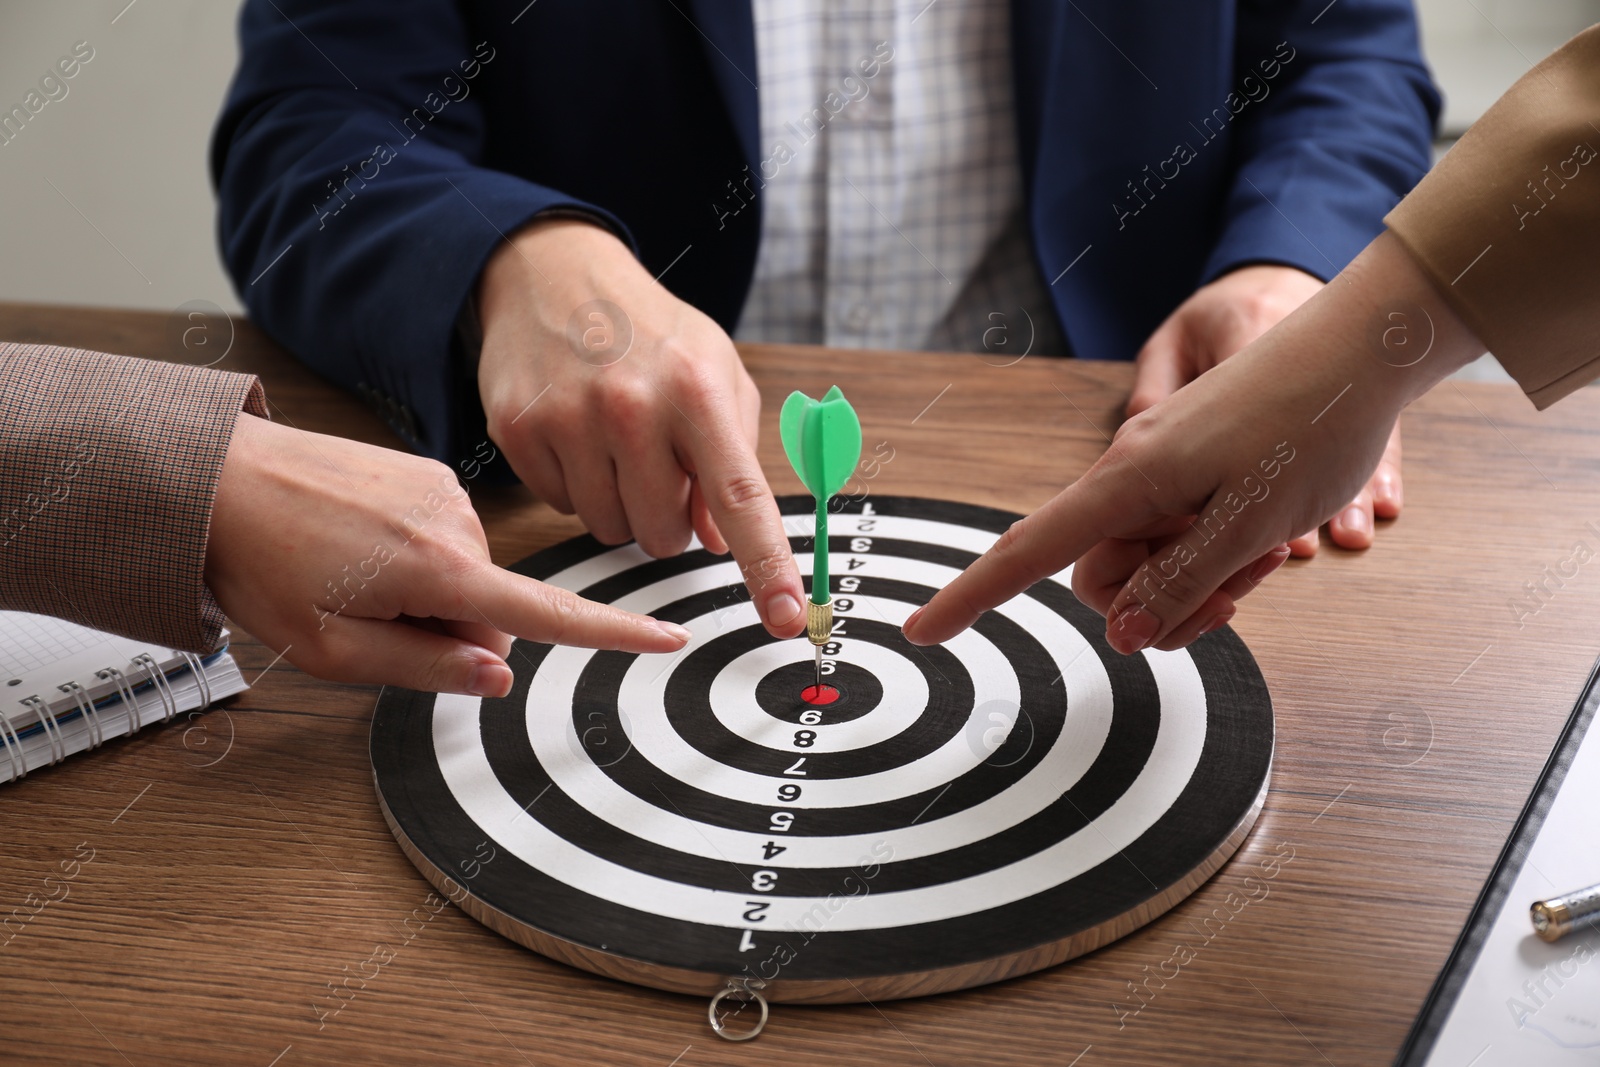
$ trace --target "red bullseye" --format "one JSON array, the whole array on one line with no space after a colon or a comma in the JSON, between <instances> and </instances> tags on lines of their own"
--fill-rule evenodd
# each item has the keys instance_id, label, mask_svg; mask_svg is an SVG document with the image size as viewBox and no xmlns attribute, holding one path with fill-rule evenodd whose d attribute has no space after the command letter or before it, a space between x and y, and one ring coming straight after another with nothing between
<instances>
[{"instance_id":1,"label":"red bullseye","mask_svg":"<svg viewBox=\"0 0 1600 1067\"><path fill-rule=\"evenodd\" d=\"M802 690L801 697L806 703L814 705L826 705L831 704L839 698L840 694L837 688L824 684L807 686Z\"/></svg>"}]
</instances>

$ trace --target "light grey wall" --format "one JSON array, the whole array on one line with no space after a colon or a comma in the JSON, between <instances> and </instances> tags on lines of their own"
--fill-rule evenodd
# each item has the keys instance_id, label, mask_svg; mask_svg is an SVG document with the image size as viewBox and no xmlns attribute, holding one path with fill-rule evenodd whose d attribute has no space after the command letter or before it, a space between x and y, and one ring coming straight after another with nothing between
<instances>
[{"instance_id":1,"label":"light grey wall","mask_svg":"<svg viewBox=\"0 0 1600 1067\"><path fill-rule=\"evenodd\" d=\"M1427 57L1447 98L1441 132L1447 137L1457 136L1522 74L1578 31L1600 21L1600 0L1417 0Z\"/></svg>"},{"instance_id":2,"label":"light grey wall","mask_svg":"<svg viewBox=\"0 0 1600 1067\"><path fill-rule=\"evenodd\" d=\"M205 168L205 154L212 123L236 59L234 27L239 0L61 0L0 0L0 110L22 105L44 74L79 41L87 41L95 55L67 85L66 97L46 103L10 143L0 144L0 299L169 309L199 298L235 311L239 306L218 262L214 238L214 203ZM1600 20L1600 0L1419 0L1427 52L1447 95L1446 131L1459 132L1531 64L1584 26Z\"/></svg>"},{"instance_id":3,"label":"light grey wall","mask_svg":"<svg viewBox=\"0 0 1600 1067\"><path fill-rule=\"evenodd\" d=\"M205 168L209 133L237 57L234 26L239 0L116 0L0 0L0 112L25 105L43 77L82 40L94 54L65 85L66 96L46 102L0 149L0 299L170 309L193 299L208 300L234 311L239 305L220 266L214 242L214 203Z\"/></svg>"}]
</instances>

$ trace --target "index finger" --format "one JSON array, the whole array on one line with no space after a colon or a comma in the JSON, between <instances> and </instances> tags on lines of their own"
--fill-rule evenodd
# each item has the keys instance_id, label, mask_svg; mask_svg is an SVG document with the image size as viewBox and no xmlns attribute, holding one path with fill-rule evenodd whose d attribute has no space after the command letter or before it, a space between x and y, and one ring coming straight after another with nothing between
<instances>
[{"instance_id":1,"label":"index finger","mask_svg":"<svg viewBox=\"0 0 1600 1067\"><path fill-rule=\"evenodd\" d=\"M582 598L571 591L523 576L486 562L463 581L451 583L464 602L462 614L522 639L544 643L640 653L675 652L690 639L690 631L679 625Z\"/></svg>"},{"instance_id":2,"label":"index finger","mask_svg":"<svg viewBox=\"0 0 1600 1067\"><path fill-rule=\"evenodd\" d=\"M690 420L692 429L680 439L693 464L706 507L745 578L753 601L768 631L776 637L794 637L805 628L804 589L778 507L750 444L735 424L731 410L700 420Z\"/></svg>"},{"instance_id":3,"label":"index finger","mask_svg":"<svg viewBox=\"0 0 1600 1067\"><path fill-rule=\"evenodd\" d=\"M1112 501L1106 491L1086 478L1080 478L1031 515L1013 524L988 551L908 619L903 631L912 644L925 645L943 642L971 626L983 613L1007 601L1039 581L1060 572L1104 538L1101 519L1107 516Z\"/></svg>"}]
</instances>

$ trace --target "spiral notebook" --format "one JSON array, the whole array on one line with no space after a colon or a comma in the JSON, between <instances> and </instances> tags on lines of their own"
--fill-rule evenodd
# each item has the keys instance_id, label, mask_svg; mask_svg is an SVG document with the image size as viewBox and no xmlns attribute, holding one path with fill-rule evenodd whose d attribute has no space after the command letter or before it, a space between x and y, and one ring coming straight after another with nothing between
<instances>
[{"instance_id":1,"label":"spiral notebook","mask_svg":"<svg viewBox=\"0 0 1600 1067\"><path fill-rule=\"evenodd\" d=\"M226 646L205 657L135 641L55 618L19 612L0 612L0 783L11 781L116 737L130 735L151 724L208 708L213 702L248 688Z\"/></svg>"}]
</instances>

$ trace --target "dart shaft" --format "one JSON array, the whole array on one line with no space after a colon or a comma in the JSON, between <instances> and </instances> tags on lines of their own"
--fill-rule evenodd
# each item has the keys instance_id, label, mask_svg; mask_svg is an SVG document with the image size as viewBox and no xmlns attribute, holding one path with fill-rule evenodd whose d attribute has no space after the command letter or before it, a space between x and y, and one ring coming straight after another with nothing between
<instances>
[{"instance_id":1,"label":"dart shaft","mask_svg":"<svg viewBox=\"0 0 1600 1067\"><path fill-rule=\"evenodd\" d=\"M817 496L814 541L814 564L810 599L815 604L826 604L830 598L828 542L828 498L824 496Z\"/></svg>"},{"instance_id":2,"label":"dart shaft","mask_svg":"<svg viewBox=\"0 0 1600 1067\"><path fill-rule=\"evenodd\" d=\"M832 628L832 608L828 574L828 524L827 497L818 497L817 501L813 572L810 602L807 606L807 637L815 647L817 692L821 690L823 646L830 640Z\"/></svg>"}]
</instances>

